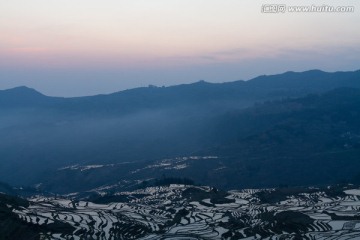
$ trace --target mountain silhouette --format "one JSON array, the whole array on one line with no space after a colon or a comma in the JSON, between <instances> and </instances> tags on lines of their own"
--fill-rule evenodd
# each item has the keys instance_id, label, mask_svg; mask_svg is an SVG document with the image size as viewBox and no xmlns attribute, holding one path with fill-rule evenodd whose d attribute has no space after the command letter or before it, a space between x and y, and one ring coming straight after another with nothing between
<instances>
[{"instance_id":1,"label":"mountain silhouette","mask_svg":"<svg viewBox=\"0 0 360 240\"><path fill-rule=\"evenodd\" d=\"M360 79L360 71L327 73L317 70L302 72L288 72L278 75L260 76L251 80L220 83L199 82L168 87L158 87L152 86L127 90L109 94L84 97L64 98L46 96L30 88L22 87L0 91L0 153L2 157L0 172L0 181L18 185L43 183L45 190L62 192L81 191L124 180L139 180L162 176L195 178L195 182L227 188L233 187L270 186L285 183L296 185L324 183L351 179L360 174L356 160L359 156L357 139L360 134L358 119ZM176 170L162 170L146 167L150 164L162 166L157 161L185 156L213 156L220 157L182 165ZM213 169L233 169L218 172ZM72 170L67 166L78 166ZM328 158L331 164L324 164ZM318 169L317 174L310 169ZM75 169L90 169L85 171Z\"/></svg>"}]
</instances>

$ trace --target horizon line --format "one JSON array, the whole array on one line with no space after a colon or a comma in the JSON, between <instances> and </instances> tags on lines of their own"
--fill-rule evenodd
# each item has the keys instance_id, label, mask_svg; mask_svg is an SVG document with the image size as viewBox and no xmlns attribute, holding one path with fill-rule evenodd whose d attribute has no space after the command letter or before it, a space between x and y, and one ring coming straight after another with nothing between
<instances>
[{"instance_id":1,"label":"horizon line","mask_svg":"<svg viewBox=\"0 0 360 240\"><path fill-rule=\"evenodd\" d=\"M334 71L326 71L319 69L311 69L303 71L293 71L291 70L275 74L271 74L267 75L268 74L259 75L255 77L245 80L240 79L238 80L233 80L221 82L209 82L205 80L199 80L194 82L188 83L181 83L167 86L163 85L164 86L158 86L154 84L150 84L147 86L142 86L120 90L115 90L114 92L106 93L102 93L91 95L86 95L69 97L63 96L54 96L46 95L40 91L32 87L29 87L25 85L21 85L14 87L4 89L0 89L0 92L5 91L10 91L15 89L24 88L32 90L42 95L47 97L58 98L63 98L68 99L86 97L101 96L114 94L122 92L136 90L136 89L153 88L168 88L186 85L190 85L198 83L217 84L224 84L238 82L247 82L263 77L268 77L282 75L292 73L296 74L303 73L311 72L332 73L345 73L356 72L360 71L360 68L355 70L349 71L340 71L342 70Z\"/></svg>"}]
</instances>

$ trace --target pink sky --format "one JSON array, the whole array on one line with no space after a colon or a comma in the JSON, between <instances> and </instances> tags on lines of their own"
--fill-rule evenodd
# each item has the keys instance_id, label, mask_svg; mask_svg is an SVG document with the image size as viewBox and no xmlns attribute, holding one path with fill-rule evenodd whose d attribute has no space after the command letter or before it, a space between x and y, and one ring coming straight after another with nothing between
<instances>
[{"instance_id":1,"label":"pink sky","mask_svg":"<svg viewBox=\"0 0 360 240\"><path fill-rule=\"evenodd\" d=\"M360 33L358 29L360 4L356 1L341 1L341 5L355 6L355 13L300 13L266 14L260 12L264 1L239 0L151 0L60 0L18 0L0 1L0 89L20 85L27 85L51 95L85 95L113 91L150 84L169 85L203 79L217 82L251 78L261 74L269 74L290 70L304 70L318 68L329 71L344 70L354 70L360 67ZM276 1L289 5L312 5L315 1L301 0ZM316 1L317 6L324 4L339 6L339 1ZM69 94L69 83L75 89ZM84 82L89 86L83 88Z\"/></svg>"}]
</instances>

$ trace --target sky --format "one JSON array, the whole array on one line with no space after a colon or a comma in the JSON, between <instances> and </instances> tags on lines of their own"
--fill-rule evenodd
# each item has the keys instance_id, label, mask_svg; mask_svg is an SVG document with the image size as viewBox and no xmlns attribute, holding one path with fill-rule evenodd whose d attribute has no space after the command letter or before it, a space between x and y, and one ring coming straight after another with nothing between
<instances>
[{"instance_id":1,"label":"sky","mask_svg":"<svg viewBox=\"0 0 360 240\"><path fill-rule=\"evenodd\" d=\"M131 88L151 85L164 86L195 82L201 80L212 82L223 82L250 79L259 75L280 73L288 71L303 71L311 69L320 69L326 71L350 71L360 69L360 1L354 0L314 0L265 0L96 0L0 0L0 89L6 89L22 85L34 88L47 95L70 97L109 93ZM286 4L286 6L353 6L355 10L351 13L307 12L264 13L261 8L266 4Z\"/></svg>"}]
</instances>

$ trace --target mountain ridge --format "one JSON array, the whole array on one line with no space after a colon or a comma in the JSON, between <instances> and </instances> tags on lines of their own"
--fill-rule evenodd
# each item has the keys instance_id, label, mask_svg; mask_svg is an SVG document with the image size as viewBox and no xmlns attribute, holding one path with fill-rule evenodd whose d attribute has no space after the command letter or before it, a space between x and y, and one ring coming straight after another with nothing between
<instances>
[{"instance_id":1,"label":"mountain ridge","mask_svg":"<svg viewBox=\"0 0 360 240\"><path fill-rule=\"evenodd\" d=\"M87 112L90 114L97 112L103 114L129 114L144 110L150 110L168 108L180 105L185 106L196 105L200 106L204 105L210 105L217 101L215 108L220 110L223 106L231 104L233 106L237 105L241 108L249 106L257 101L263 101L288 97L300 97L310 93L317 93L326 91L340 87L351 87L360 88L360 70L347 72L341 72L329 73L318 70L311 70L303 72L287 72L275 75L265 75L257 77L247 81L240 80L232 82L216 83L210 83L203 81L187 84L183 84L166 87L158 87L152 86L129 89L108 94L101 94L92 96L67 98L46 96L29 88L23 87L0 91L0 108L29 108L57 109L60 111L70 111L69 113Z\"/></svg>"},{"instance_id":2,"label":"mountain ridge","mask_svg":"<svg viewBox=\"0 0 360 240\"><path fill-rule=\"evenodd\" d=\"M324 73L320 71L311 71L306 73L291 73L260 78L247 82L242 81L215 84L203 82L163 88L151 86L104 95L75 98L56 98L43 96L25 88L15 89L36 95L36 101L23 101L22 106L19 102L0 101L0 153L2 157L0 172L0 180L15 185L42 183L46 190L64 192L95 188L110 182L114 184L125 179L118 179L119 175L129 177L131 181L139 181L162 174L186 174L197 177L196 182L210 185L214 182L222 187L256 186L271 186L284 183L301 184L303 179L301 173L311 170L300 167L324 164L321 154L330 159L331 165L322 167L330 172L336 169L343 169L342 173L327 174L323 171L305 184L339 180L342 176L347 181L357 173L352 166L357 166L359 129L357 124L359 103L360 71L333 73ZM184 157L192 159L193 155L197 161L182 161L175 159ZM174 159L174 166L161 159ZM287 168L297 166L297 175ZM278 174L273 170L275 165L283 171ZM342 161L351 164L342 167L337 164ZM207 158L200 160L205 156L216 156L220 158ZM200 175L195 169L203 171ZM166 165L170 169L161 169ZM297 176L292 181L291 176Z\"/></svg>"},{"instance_id":3,"label":"mountain ridge","mask_svg":"<svg viewBox=\"0 0 360 240\"><path fill-rule=\"evenodd\" d=\"M24 85L0 90L0 94L3 94L5 92L15 92L13 91L20 92L20 91L27 92L25 91L36 93L47 97L56 98L73 99L82 98L86 98L100 96L104 96L120 94L134 91L152 88L155 89L164 89L182 87L187 87L199 85L222 85L243 84L247 84L252 83L256 81L263 80L268 80L273 78L282 77L298 76L304 74L309 75L313 77L318 77L322 75L328 75L349 73L356 74L360 74L360 70L348 71L343 71L327 72L322 70L316 69L304 71L299 72L293 71L288 71L278 74L264 75L260 75L256 77L252 78L248 80L240 80L220 82L212 83L213 82L208 82L204 80L200 80L196 82L185 84L178 84L165 87L159 87L154 85L150 85L147 87L139 87L121 90L106 94L101 93L93 95L86 96L66 97L61 97L49 96L42 93L32 88L25 86Z\"/></svg>"}]
</instances>

